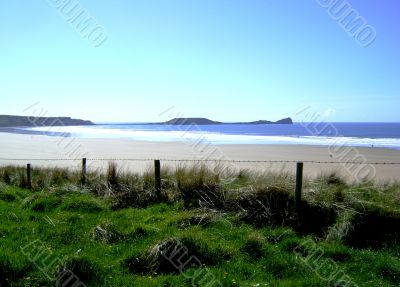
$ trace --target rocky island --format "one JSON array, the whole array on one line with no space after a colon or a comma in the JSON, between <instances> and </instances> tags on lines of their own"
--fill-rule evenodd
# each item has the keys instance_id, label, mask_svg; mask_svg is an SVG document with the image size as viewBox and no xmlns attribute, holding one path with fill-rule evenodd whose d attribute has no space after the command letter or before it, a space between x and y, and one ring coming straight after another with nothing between
<instances>
[{"instance_id":1,"label":"rocky island","mask_svg":"<svg viewBox=\"0 0 400 287\"><path fill-rule=\"evenodd\" d=\"M269 124L293 124L293 120L289 117L276 121L276 122L264 120L260 120L251 122L234 122L228 123L215 121L205 118L175 118L168 121L162 124L175 125L213 125L234 124L252 125Z\"/></svg>"}]
</instances>

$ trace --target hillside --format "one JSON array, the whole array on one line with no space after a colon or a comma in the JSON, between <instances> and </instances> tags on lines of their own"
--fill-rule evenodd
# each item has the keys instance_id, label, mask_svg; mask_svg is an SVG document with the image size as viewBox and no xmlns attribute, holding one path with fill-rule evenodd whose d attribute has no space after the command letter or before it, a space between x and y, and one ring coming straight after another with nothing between
<instances>
[{"instance_id":1,"label":"hillside","mask_svg":"<svg viewBox=\"0 0 400 287\"><path fill-rule=\"evenodd\" d=\"M47 126L76 126L91 125L95 124L89 121L78 119L73 119L69 117L40 117L18 116L4 115L0 115L0 127L24 127Z\"/></svg>"},{"instance_id":2,"label":"hillside","mask_svg":"<svg viewBox=\"0 0 400 287\"><path fill-rule=\"evenodd\" d=\"M83 184L79 172L59 169L35 169L30 190L24 175L24 168L0 167L0 287L103 286L172 286L176 287L197 286L271 286L284 287L369 286L396 287L400 281L399 237L400 213L400 185L375 186L367 182L354 185L347 184L334 174L304 182L305 196L300 210L295 208L293 199L294 179L286 174L266 174L257 176L243 171L230 183L221 181L222 175L205 167L181 168L174 170L162 169L162 192L157 194L151 172L141 175L121 173L116 165L111 164L105 174L91 174Z\"/></svg>"}]
</instances>

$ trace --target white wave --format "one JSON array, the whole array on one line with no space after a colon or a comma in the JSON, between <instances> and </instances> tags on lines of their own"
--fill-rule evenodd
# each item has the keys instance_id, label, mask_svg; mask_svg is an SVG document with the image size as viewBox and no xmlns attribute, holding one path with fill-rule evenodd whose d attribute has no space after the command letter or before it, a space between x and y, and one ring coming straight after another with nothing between
<instances>
[{"instance_id":1,"label":"white wave","mask_svg":"<svg viewBox=\"0 0 400 287\"><path fill-rule=\"evenodd\" d=\"M303 136L272 136L250 135L238 135L208 132L198 131L168 131L146 130L129 130L105 128L67 126L69 127L43 127L29 128L31 130L48 133L61 134L82 138L126 138L135 140L152 141L202 141L217 144L292 144L315 145L340 146L379 147L383 147L400 149L400 138L368 138L346 137Z\"/></svg>"}]
</instances>

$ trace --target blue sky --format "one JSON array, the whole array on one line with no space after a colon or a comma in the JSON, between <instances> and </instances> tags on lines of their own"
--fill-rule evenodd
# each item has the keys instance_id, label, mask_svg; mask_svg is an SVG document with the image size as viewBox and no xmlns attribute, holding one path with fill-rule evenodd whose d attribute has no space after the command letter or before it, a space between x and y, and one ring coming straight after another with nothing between
<instances>
[{"instance_id":1,"label":"blue sky","mask_svg":"<svg viewBox=\"0 0 400 287\"><path fill-rule=\"evenodd\" d=\"M296 117L297 112L310 105L316 112L332 111L329 117L329 121L384 121L399 122L400 92L400 39L398 29L400 25L400 3L396 1L351 0L347 1L376 31L376 41L364 48L340 26L316 0L275 0L207 0L203 1L181 0L157 1L153 0L77 1L106 33L106 42L95 48L51 3L63 0L49 0L35 1L9 0L0 2L0 93L1 97L0 114L23 114L26 108L36 103L50 115L62 115L101 121L160 121L159 114L173 105L185 116L200 116L223 121L239 121L265 119L274 120L288 116Z\"/></svg>"}]
</instances>

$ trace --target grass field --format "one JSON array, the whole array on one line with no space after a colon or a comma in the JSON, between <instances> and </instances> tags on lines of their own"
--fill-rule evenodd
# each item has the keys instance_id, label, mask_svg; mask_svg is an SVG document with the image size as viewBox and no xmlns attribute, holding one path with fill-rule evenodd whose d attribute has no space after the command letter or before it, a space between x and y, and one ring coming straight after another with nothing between
<instances>
[{"instance_id":1,"label":"grass field","mask_svg":"<svg viewBox=\"0 0 400 287\"><path fill-rule=\"evenodd\" d=\"M296 209L293 201L294 179L289 174L253 174L243 171L230 181L224 181L221 175L202 166L163 170L162 194L156 194L152 172L142 175L122 173L114 163L105 175L91 173L83 186L79 174L60 169L33 171L32 189L28 189L23 169L15 167L0 167L0 286L80 286L73 283L89 286L400 286L400 185L395 184L378 186L368 182L350 185L333 174L304 182L304 199L301 210Z\"/></svg>"}]
</instances>

